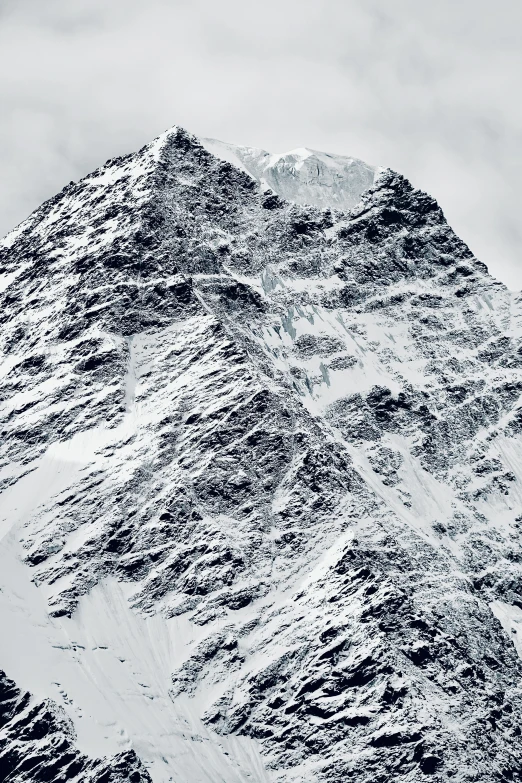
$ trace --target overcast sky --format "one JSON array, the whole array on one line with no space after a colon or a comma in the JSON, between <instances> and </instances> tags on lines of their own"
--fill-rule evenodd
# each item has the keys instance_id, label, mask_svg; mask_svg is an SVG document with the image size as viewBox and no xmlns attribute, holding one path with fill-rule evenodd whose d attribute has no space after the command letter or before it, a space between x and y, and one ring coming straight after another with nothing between
<instances>
[{"instance_id":1,"label":"overcast sky","mask_svg":"<svg viewBox=\"0 0 522 783\"><path fill-rule=\"evenodd\" d=\"M113 156L137 149L168 127L179 123L196 134L280 152L301 146L356 156L375 164L391 166L438 199L452 226L493 273L513 288L522 289L522 2L511 0L209 0L0 0L0 235L7 232L45 199Z\"/></svg>"}]
</instances>

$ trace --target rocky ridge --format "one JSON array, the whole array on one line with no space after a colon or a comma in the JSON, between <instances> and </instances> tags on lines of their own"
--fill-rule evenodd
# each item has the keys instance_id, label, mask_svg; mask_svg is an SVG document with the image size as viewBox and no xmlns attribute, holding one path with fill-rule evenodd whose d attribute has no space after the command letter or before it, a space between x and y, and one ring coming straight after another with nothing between
<instances>
[{"instance_id":1,"label":"rocky ridge","mask_svg":"<svg viewBox=\"0 0 522 783\"><path fill-rule=\"evenodd\" d=\"M496 282L451 229L437 203L390 169L375 173L351 210L291 202L178 127L136 153L113 161L49 200L4 240L0 250L2 302L2 561L0 619L16 641L0 646L8 693L39 692L34 710L50 714L48 734L22 746L8 723L0 732L0 760L12 780L50 780L63 751L81 782L104 764L99 780L210 781L478 780L507 781L521 778L519 624L522 617L520 527L522 349L520 297ZM17 651L18 626L46 627L40 649L56 651L36 678ZM126 679L109 683L95 661L101 650L111 666L132 664ZM47 672L63 666L76 695L63 699ZM74 683L88 670L101 705ZM158 733L149 735L136 716L145 703ZM115 700L124 686L135 707L124 710Z\"/></svg>"}]
</instances>

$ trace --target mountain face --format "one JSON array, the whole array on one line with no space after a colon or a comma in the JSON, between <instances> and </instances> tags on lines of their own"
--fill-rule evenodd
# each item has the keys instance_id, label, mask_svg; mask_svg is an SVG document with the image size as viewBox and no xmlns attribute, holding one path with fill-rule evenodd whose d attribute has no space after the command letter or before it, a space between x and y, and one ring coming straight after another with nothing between
<instances>
[{"instance_id":1,"label":"mountain face","mask_svg":"<svg viewBox=\"0 0 522 783\"><path fill-rule=\"evenodd\" d=\"M0 244L1 336L0 693L0 780L117 783L270 783L521 780L522 526L522 311L520 298L495 281L448 225L436 202L393 171L375 169L359 161L300 150L281 156L199 139L175 127L135 154L117 158L45 203Z\"/></svg>"}]
</instances>

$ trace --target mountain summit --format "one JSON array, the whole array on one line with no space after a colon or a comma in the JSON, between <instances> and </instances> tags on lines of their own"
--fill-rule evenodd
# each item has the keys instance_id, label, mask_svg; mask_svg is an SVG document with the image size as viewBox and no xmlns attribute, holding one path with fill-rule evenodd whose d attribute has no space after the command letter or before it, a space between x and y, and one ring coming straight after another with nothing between
<instances>
[{"instance_id":1,"label":"mountain summit","mask_svg":"<svg viewBox=\"0 0 522 783\"><path fill-rule=\"evenodd\" d=\"M445 781L494 783L521 780L522 494L522 317L520 297L495 280L449 227L438 204L399 174L350 159L300 149L281 156L197 138L176 126L134 154L116 158L46 202L0 243L1 338L0 671L0 780L17 782L140 783L346 783Z\"/></svg>"},{"instance_id":2,"label":"mountain summit","mask_svg":"<svg viewBox=\"0 0 522 783\"><path fill-rule=\"evenodd\" d=\"M260 149L232 145L211 139L202 139L201 142L207 150L217 157L232 164L248 173L265 189L271 189L283 198L298 204L343 210L351 209L360 199L363 193L373 185L377 174L380 170L354 158L325 153L303 148L280 154L272 154Z\"/></svg>"}]
</instances>

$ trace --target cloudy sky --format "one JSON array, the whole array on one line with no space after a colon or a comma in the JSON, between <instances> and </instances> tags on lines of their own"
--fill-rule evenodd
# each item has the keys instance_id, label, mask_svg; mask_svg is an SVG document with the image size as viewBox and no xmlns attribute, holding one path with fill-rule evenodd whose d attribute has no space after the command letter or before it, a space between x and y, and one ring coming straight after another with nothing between
<instances>
[{"instance_id":1,"label":"cloudy sky","mask_svg":"<svg viewBox=\"0 0 522 783\"><path fill-rule=\"evenodd\" d=\"M0 235L8 231L43 200L115 155L136 149L170 126L179 123L194 133L279 152L302 146L354 156L399 170L438 199L452 225L496 276L513 288L522 288L522 3L518 0L288 0L18 0L0 0Z\"/></svg>"}]
</instances>

